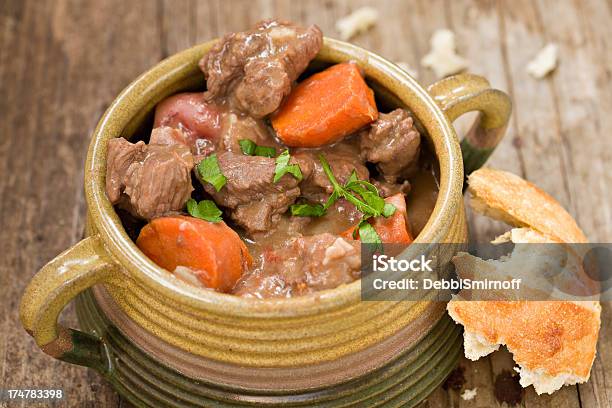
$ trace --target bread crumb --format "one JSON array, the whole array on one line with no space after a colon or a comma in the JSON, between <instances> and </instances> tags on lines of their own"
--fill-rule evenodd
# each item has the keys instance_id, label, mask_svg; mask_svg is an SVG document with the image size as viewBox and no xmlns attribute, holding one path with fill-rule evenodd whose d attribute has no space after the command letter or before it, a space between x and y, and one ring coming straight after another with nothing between
<instances>
[{"instance_id":1,"label":"bread crumb","mask_svg":"<svg viewBox=\"0 0 612 408\"><path fill-rule=\"evenodd\" d=\"M447 29L440 29L433 34L430 41L431 51L421 59L422 66L432 69L435 73L440 78L455 74L465 70L468 66L468 61L456 53L455 36L453 32Z\"/></svg>"},{"instance_id":2,"label":"bread crumb","mask_svg":"<svg viewBox=\"0 0 612 408\"><path fill-rule=\"evenodd\" d=\"M354 11L350 14L338 20L335 25L336 30L338 31L342 40L348 40L360 32L365 32L377 22L379 15L378 11L371 7L363 7Z\"/></svg>"},{"instance_id":3,"label":"bread crumb","mask_svg":"<svg viewBox=\"0 0 612 408\"><path fill-rule=\"evenodd\" d=\"M550 43L540 50L533 60L530 61L526 68L527 72L536 79L540 79L545 77L557 67L558 59L558 48L556 44Z\"/></svg>"},{"instance_id":4,"label":"bread crumb","mask_svg":"<svg viewBox=\"0 0 612 408\"><path fill-rule=\"evenodd\" d=\"M477 388L472 388L474 389L467 389L461 394L461 398L466 401L469 401L475 398L477 394Z\"/></svg>"},{"instance_id":5,"label":"bread crumb","mask_svg":"<svg viewBox=\"0 0 612 408\"><path fill-rule=\"evenodd\" d=\"M409 65L408 63L399 61L401 62L396 62L396 66L397 64L401 69L405 71L411 76L414 78L418 78L418 72Z\"/></svg>"}]
</instances>

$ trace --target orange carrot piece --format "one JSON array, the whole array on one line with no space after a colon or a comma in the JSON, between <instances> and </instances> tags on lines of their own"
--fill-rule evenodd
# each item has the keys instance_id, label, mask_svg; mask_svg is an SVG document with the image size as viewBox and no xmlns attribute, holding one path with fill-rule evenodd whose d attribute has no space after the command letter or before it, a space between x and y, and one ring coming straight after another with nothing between
<instances>
[{"instance_id":1,"label":"orange carrot piece","mask_svg":"<svg viewBox=\"0 0 612 408\"><path fill-rule=\"evenodd\" d=\"M397 208L394 214L388 218L381 216L369 220L381 239L382 243L396 243L409 244L414 240L409 230L407 212L405 200L403 194L399 193L385 199L385 202L392 204ZM341 233L341 237L352 239L355 226ZM359 239L358 234L356 239Z\"/></svg>"},{"instance_id":2,"label":"orange carrot piece","mask_svg":"<svg viewBox=\"0 0 612 408\"><path fill-rule=\"evenodd\" d=\"M414 240L409 230L408 223L408 219L405 199L403 194L399 193L385 199L385 202L392 204L397 208L394 214L388 218L382 217L376 217L371 222L381 239L383 243L398 243L409 244Z\"/></svg>"},{"instance_id":3,"label":"orange carrot piece","mask_svg":"<svg viewBox=\"0 0 612 408\"><path fill-rule=\"evenodd\" d=\"M357 65L353 63L340 63L313 75L298 84L272 119L272 125L281 141L288 146L297 147L316 147L336 142L377 119L378 115L373 92L366 84Z\"/></svg>"},{"instance_id":4,"label":"orange carrot piece","mask_svg":"<svg viewBox=\"0 0 612 408\"><path fill-rule=\"evenodd\" d=\"M175 270L178 265L191 269L199 280L207 287L224 292L231 290L244 271L252 264L252 259L245 245L236 232L229 227L223 222L214 223L196 218L184 216L172 216L157 218L148 223L141 231L136 242L137 246L150 258L161 267L171 272Z\"/></svg>"}]
</instances>

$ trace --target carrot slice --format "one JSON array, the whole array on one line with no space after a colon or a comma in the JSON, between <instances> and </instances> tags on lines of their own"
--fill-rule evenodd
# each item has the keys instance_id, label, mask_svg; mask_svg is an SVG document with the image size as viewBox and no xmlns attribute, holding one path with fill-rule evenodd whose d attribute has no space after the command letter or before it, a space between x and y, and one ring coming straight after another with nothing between
<instances>
[{"instance_id":1,"label":"carrot slice","mask_svg":"<svg viewBox=\"0 0 612 408\"><path fill-rule=\"evenodd\" d=\"M316 147L336 142L378 118L378 114L373 92L366 84L357 65L353 63L340 63L311 76L298 84L272 119L272 125L278 136L286 146L299 147Z\"/></svg>"},{"instance_id":2,"label":"carrot slice","mask_svg":"<svg viewBox=\"0 0 612 408\"><path fill-rule=\"evenodd\" d=\"M408 219L405 199L403 194L399 193L385 199L385 202L392 204L397 208L394 214L388 218L382 217L376 217L371 222L381 239L383 243L400 243L409 244L414 240L409 230L408 223Z\"/></svg>"},{"instance_id":3,"label":"carrot slice","mask_svg":"<svg viewBox=\"0 0 612 408\"><path fill-rule=\"evenodd\" d=\"M177 266L188 267L205 286L214 289L224 292L231 290L244 271L252 264L252 259L245 245L236 232L229 227L223 222L214 223L199 219L185 216L172 216L157 218L148 223L141 231L136 242L137 246L150 258L161 267L173 272Z\"/></svg>"},{"instance_id":4,"label":"carrot slice","mask_svg":"<svg viewBox=\"0 0 612 408\"><path fill-rule=\"evenodd\" d=\"M394 214L388 218L381 216L369 220L381 239L382 243L396 243L409 244L414 240L409 230L407 212L405 200L403 194L399 193L385 199L385 202L392 204L397 208ZM356 227L352 227L340 234L345 238L353 238L353 232ZM356 239L359 239L358 234Z\"/></svg>"}]
</instances>

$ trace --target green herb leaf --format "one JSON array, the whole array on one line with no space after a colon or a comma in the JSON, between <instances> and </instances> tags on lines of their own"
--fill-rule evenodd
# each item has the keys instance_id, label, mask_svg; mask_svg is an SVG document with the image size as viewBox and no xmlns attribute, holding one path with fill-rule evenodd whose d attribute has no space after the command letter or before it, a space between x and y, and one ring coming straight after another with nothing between
<instances>
[{"instance_id":1,"label":"green herb leaf","mask_svg":"<svg viewBox=\"0 0 612 408\"><path fill-rule=\"evenodd\" d=\"M343 189L334 176L330 166L326 159L324 155L319 155L319 159L323 168L324 171L331 183L334 188L335 192L338 192L339 195L341 190L342 191L344 190ZM352 177L354 173L356 178L356 175L354 171L351 177Z\"/></svg>"},{"instance_id":2,"label":"green herb leaf","mask_svg":"<svg viewBox=\"0 0 612 408\"><path fill-rule=\"evenodd\" d=\"M203 159L197 166L198 171L202 179L206 182L212 184L216 191L220 191L222 187L226 184L227 180L225 176L222 173L219 167L217 156L215 153Z\"/></svg>"},{"instance_id":3,"label":"green herb leaf","mask_svg":"<svg viewBox=\"0 0 612 408\"><path fill-rule=\"evenodd\" d=\"M276 159L276 164L274 178L274 183L278 182L284 175L288 173L292 175L299 181L301 181L303 177L300 167L296 164L289 164L290 157L289 150L285 150L284 152L279 155Z\"/></svg>"},{"instance_id":4,"label":"green herb leaf","mask_svg":"<svg viewBox=\"0 0 612 408\"><path fill-rule=\"evenodd\" d=\"M379 197L379 193L377 187L371 183L365 180L354 179L353 176L354 174L356 178L355 172L353 172L351 176L345 185L344 188L349 190L357 188L361 188L373 193Z\"/></svg>"},{"instance_id":5,"label":"green herb leaf","mask_svg":"<svg viewBox=\"0 0 612 408\"><path fill-rule=\"evenodd\" d=\"M379 194L378 190L375 185L365 180L359 180L354 170L345 185L345 189L350 190L360 195L364 202L376 210L377 213L382 213L385 205L384 199Z\"/></svg>"},{"instance_id":6,"label":"green herb leaf","mask_svg":"<svg viewBox=\"0 0 612 408\"><path fill-rule=\"evenodd\" d=\"M385 203L382 213L382 215L386 218L390 217L391 216L395 213L396 209L396 208L393 204L389 203Z\"/></svg>"},{"instance_id":7,"label":"green herb leaf","mask_svg":"<svg viewBox=\"0 0 612 408\"><path fill-rule=\"evenodd\" d=\"M187 210L190 215L196 218L199 218L213 223L222 221L221 214L222 216L222 211L218 208L214 202L210 200L203 200L198 203L193 199L189 199L187 202Z\"/></svg>"},{"instance_id":8,"label":"green herb leaf","mask_svg":"<svg viewBox=\"0 0 612 408\"><path fill-rule=\"evenodd\" d=\"M325 209L323 205L319 204L309 204L305 203L303 204L295 204L291 205L290 209L292 215L296 216L307 217L319 217L325 214Z\"/></svg>"},{"instance_id":9,"label":"green herb leaf","mask_svg":"<svg viewBox=\"0 0 612 408\"><path fill-rule=\"evenodd\" d=\"M366 239L380 240L374 229L365 220L371 217L376 217L380 216L389 217L396 211L396 207L390 203L386 203L379 193L377 187L368 181L359 179L355 170L351 174L343 186L338 182L333 173L331 167L324 156L320 154L319 159L324 171L331 183L334 189L323 208L326 209L341 197L352 203L358 210L364 214L362 221L355 229L353 235L356 239L358 231L361 236L361 228L365 229Z\"/></svg>"},{"instance_id":10,"label":"green herb leaf","mask_svg":"<svg viewBox=\"0 0 612 408\"><path fill-rule=\"evenodd\" d=\"M353 170L351 174L347 180L346 184L345 182L345 187L354 182L356 182L359 180L357 174L355 170Z\"/></svg>"},{"instance_id":11,"label":"green herb leaf","mask_svg":"<svg viewBox=\"0 0 612 408\"><path fill-rule=\"evenodd\" d=\"M256 143L249 139L242 139L238 141L243 154L252 156L273 157L276 155L276 149L272 147L264 146L258 146Z\"/></svg>"},{"instance_id":12,"label":"green herb leaf","mask_svg":"<svg viewBox=\"0 0 612 408\"><path fill-rule=\"evenodd\" d=\"M372 225L364 219L360 223L358 227L359 229L359 236L362 243L369 244L373 244L373 248L375 252L378 251L383 252L382 240Z\"/></svg>"},{"instance_id":13,"label":"green herb leaf","mask_svg":"<svg viewBox=\"0 0 612 408\"><path fill-rule=\"evenodd\" d=\"M360 195L363 200L367 205L375 210L376 214L370 214L376 216L382 214L385 204L385 202L383 198L379 196L377 190L373 191L364 187L362 183L358 182L353 182L348 185L348 189L349 189ZM375 188L371 183L364 182L370 185Z\"/></svg>"},{"instance_id":14,"label":"green herb leaf","mask_svg":"<svg viewBox=\"0 0 612 408\"><path fill-rule=\"evenodd\" d=\"M240 139L239 142L240 147L243 154L248 155L254 155L255 149L257 146L254 142L249 139Z\"/></svg>"},{"instance_id":15,"label":"green herb leaf","mask_svg":"<svg viewBox=\"0 0 612 408\"><path fill-rule=\"evenodd\" d=\"M324 209L326 210L332 205L336 202L339 197L337 191L334 191L328 198L328 199L324 205Z\"/></svg>"},{"instance_id":16,"label":"green herb leaf","mask_svg":"<svg viewBox=\"0 0 612 408\"><path fill-rule=\"evenodd\" d=\"M341 196L354 205L361 212L368 215L375 216L380 216L380 211L373 207L368 203L361 200L348 192L344 191Z\"/></svg>"},{"instance_id":17,"label":"green herb leaf","mask_svg":"<svg viewBox=\"0 0 612 408\"><path fill-rule=\"evenodd\" d=\"M342 197L356 206L358 210L367 215L374 216L380 216L384 207L384 200L378 194L377 188L368 181L358 180L355 170L349 177L345 186L340 185L333 173L329 164L324 156L320 154L319 159L322 165L324 171L334 188L334 192L338 197ZM349 189L362 196L362 200L349 192Z\"/></svg>"}]
</instances>

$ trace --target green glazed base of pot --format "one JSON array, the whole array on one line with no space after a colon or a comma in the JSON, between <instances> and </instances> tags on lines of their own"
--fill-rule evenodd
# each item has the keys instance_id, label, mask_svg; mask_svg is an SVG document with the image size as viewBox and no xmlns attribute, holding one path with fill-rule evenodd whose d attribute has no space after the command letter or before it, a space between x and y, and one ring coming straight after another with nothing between
<instances>
[{"instance_id":1,"label":"green glazed base of pot","mask_svg":"<svg viewBox=\"0 0 612 408\"><path fill-rule=\"evenodd\" d=\"M187 377L155 360L138 348L115 327L101 311L89 289L76 299L77 312L82 329L105 340L109 368L102 374L121 395L137 406L146 407L223 407L248 406L306 406L329 407L411 407L418 404L440 385L456 365L461 354L461 329L445 314L431 331L412 348L402 353L386 366L354 380L328 388L300 393L284 394L275 394L268 391L259 393L221 387Z\"/></svg>"}]
</instances>

